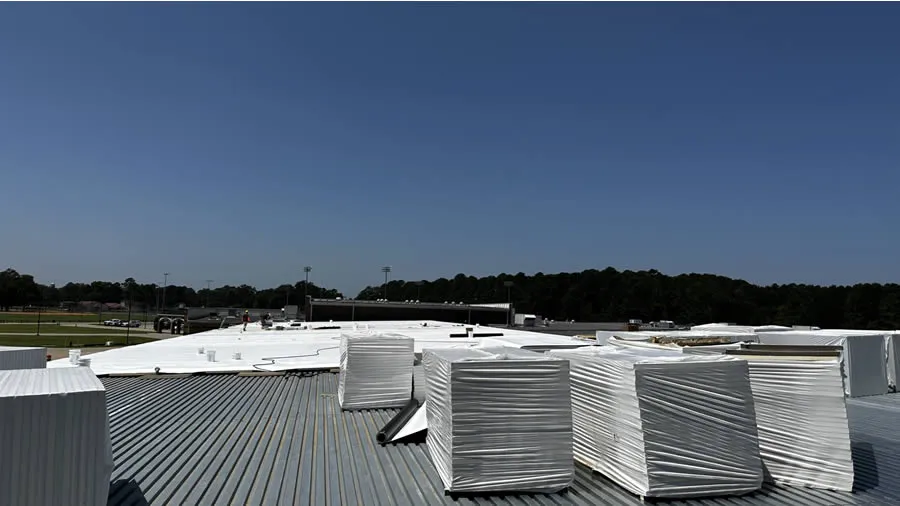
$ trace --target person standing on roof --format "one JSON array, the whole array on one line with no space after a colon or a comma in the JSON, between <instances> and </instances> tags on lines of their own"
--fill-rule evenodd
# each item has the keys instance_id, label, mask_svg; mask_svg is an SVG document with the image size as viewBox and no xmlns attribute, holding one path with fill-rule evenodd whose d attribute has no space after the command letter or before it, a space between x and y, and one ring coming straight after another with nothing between
<instances>
[{"instance_id":1,"label":"person standing on roof","mask_svg":"<svg viewBox=\"0 0 900 506\"><path fill-rule=\"evenodd\" d=\"M249 312L248 310L245 310L242 318L243 324L243 330L246 331L247 326L250 321L250 317Z\"/></svg>"}]
</instances>

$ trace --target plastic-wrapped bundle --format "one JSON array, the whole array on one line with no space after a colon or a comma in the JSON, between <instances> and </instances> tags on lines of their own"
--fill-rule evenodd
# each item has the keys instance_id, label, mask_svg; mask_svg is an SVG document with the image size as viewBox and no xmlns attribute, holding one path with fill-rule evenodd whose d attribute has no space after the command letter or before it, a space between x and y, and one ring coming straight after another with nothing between
<instances>
[{"instance_id":1,"label":"plastic-wrapped bundle","mask_svg":"<svg viewBox=\"0 0 900 506\"><path fill-rule=\"evenodd\" d=\"M425 375L428 385L427 416L428 424L427 447L446 490L450 492L511 492L554 493L568 487L574 479L574 465L572 443L572 419L568 361L516 348L500 347L473 349L425 349L424 354Z\"/></svg>"},{"instance_id":2,"label":"plastic-wrapped bundle","mask_svg":"<svg viewBox=\"0 0 900 506\"><path fill-rule=\"evenodd\" d=\"M748 493L761 487L763 474L758 445L755 415L747 361L725 356L678 354L671 351L609 347L588 347L571 350L552 350L549 355L570 360L574 431L574 451L576 459L610 478L632 493L645 497L691 497Z\"/></svg>"},{"instance_id":3,"label":"plastic-wrapped bundle","mask_svg":"<svg viewBox=\"0 0 900 506\"><path fill-rule=\"evenodd\" d=\"M751 383L755 404L759 437L759 445L767 479L787 484L848 491L852 491L854 472L840 361L836 358L825 357L741 356L749 362Z\"/></svg>"},{"instance_id":4,"label":"plastic-wrapped bundle","mask_svg":"<svg viewBox=\"0 0 900 506\"><path fill-rule=\"evenodd\" d=\"M46 368L46 348L38 347L12 347L0 346L0 370L9 370Z\"/></svg>"},{"instance_id":5,"label":"plastic-wrapped bundle","mask_svg":"<svg viewBox=\"0 0 900 506\"><path fill-rule=\"evenodd\" d=\"M884 334L877 331L831 330L811 331L762 332L758 334L760 344L801 346L806 345L826 345L843 347L844 372L846 376L845 393L850 397L857 397L883 394L888 392L888 376Z\"/></svg>"},{"instance_id":6,"label":"plastic-wrapped bundle","mask_svg":"<svg viewBox=\"0 0 900 506\"><path fill-rule=\"evenodd\" d=\"M107 505L110 479L113 466L105 387L88 368L58 368L0 371L0 504L39 506L74 505Z\"/></svg>"},{"instance_id":7,"label":"plastic-wrapped bundle","mask_svg":"<svg viewBox=\"0 0 900 506\"><path fill-rule=\"evenodd\" d=\"M397 334L342 334L340 348L340 374L338 392L339 401L342 409L377 409L403 407L411 399L413 384L414 342L412 338Z\"/></svg>"}]
</instances>

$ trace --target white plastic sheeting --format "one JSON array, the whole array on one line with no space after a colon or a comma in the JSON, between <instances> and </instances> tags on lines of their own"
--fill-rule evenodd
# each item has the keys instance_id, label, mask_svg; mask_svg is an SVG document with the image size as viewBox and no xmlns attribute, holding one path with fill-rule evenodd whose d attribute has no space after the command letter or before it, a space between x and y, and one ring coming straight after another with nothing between
<instances>
[{"instance_id":1,"label":"white plastic sheeting","mask_svg":"<svg viewBox=\"0 0 900 506\"><path fill-rule=\"evenodd\" d=\"M553 493L568 487L574 479L572 419L568 361L520 349L504 347L488 349L426 349L423 358L428 385L427 416L427 447L446 490L452 492L516 492Z\"/></svg>"},{"instance_id":2,"label":"white plastic sheeting","mask_svg":"<svg viewBox=\"0 0 900 506\"><path fill-rule=\"evenodd\" d=\"M45 368L47 363L46 356L46 348L38 347L12 347L0 346L0 370L34 369Z\"/></svg>"},{"instance_id":3,"label":"white plastic sheeting","mask_svg":"<svg viewBox=\"0 0 900 506\"><path fill-rule=\"evenodd\" d=\"M107 504L113 463L104 386L88 368L69 369L37 369L0 371L0 505L50 506L67 505L99 506Z\"/></svg>"},{"instance_id":4,"label":"white plastic sheeting","mask_svg":"<svg viewBox=\"0 0 900 506\"><path fill-rule=\"evenodd\" d=\"M629 340L613 337L608 341L608 345L626 349L643 349L667 351L688 354L700 354L719 355L724 354L726 350L733 349L741 349L741 343L689 346L683 346L672 343L662 344L651 343L647 341Z\"/></svg>"},{"instance_id":5,"label":"white plastic sheeting","mask_svg":"<svg viewBox=\"0 0 900 506\"><path fill-rule=\"evenodd\" d=\"M570 360L571 366L575 453L578 460L610 478L632 493L648 497L690 497L748 493L761 487L763 476L747 361L725 356L681 355L668 351L592 347L572 350L552 350L549 355Z\"/></svg>"},{"instance_id":6,"label":"white plastic sheeting","mask_svg":"<svg viewBox=\"0 0 900 506\"><path fill-rule=\"evenodd\" d=\"M427 418L427 401L421 404L416 412L407 422L404 426L390 441L396 441L428 429Z\"/></svg>"},{"instance_id":7,"label":"white plastic sheeting","mask_svg":"<svg viewBox=\"0 0 900 506\"><path fill-rule=\"evenodd\" d=\"M884 335L876 332L832 330L810 331L765 332L757 334L760 344L804 346L808 345L843 346L844 372L846 376L845 391L849 397L858 397L883 394L888 392L887 361Z\"/></svg>"},{"instance_id":8,"label":"white plastic sheeting","mask_svg":"<svg viewBox=\"0 0 900 506\"><path fill-rule=\"evenodd\" d=\"M894 332L885 335L885 342L887 353L887 370L888 382L891 389L897 392L897 379L898 371L900 371L900 332Z\"/></svg>"},{"instance_id":9,"label":"white plastic sheeting","mask_svg":"<svg viewBox=\"0 0 900 506\"><path fill-rule=\"evenodd\" d=\"M847 491L852 491L854 474L848 418L846 410L840 361L836 358L744 356L749 366L759 434L759 445L767 479L786 484Z\"/></svg>"},{"instance_id":10,"label":"white plastic sheeting","mask_svg":"<svg viewBox=\"0 0 900 506\"><path fill-rule=\"evenodd\" d=\"M735 343L749 341L756 341L756 336L748 332L718 331L693 330L687 331L681 331L661 330L659 331L596 331L596 344L600 345L615 344L611 341L619 341L648 342L654 338L674 338L688 340L695 339L717 339L723 341Z\"/></svg>"},{"instance_id":11,"label":"white plastic sheeting","mask_svg":"<svg viewBox=\"0 0 900 506\"><path fill-rule=\"evenodd\" d=\"M414 343L412 338L396 334L342 334L340 345L341 358L338 397L342 409L372 409L401 407L408 403L412 396L413 383L414 351Z\"/></svg>"}]
</instances>

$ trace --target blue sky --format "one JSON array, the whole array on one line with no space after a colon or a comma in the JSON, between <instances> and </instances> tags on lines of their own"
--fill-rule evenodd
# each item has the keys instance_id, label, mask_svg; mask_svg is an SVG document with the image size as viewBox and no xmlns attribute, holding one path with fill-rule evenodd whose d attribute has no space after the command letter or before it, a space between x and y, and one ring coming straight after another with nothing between
<instances>
[{"instance_id":1,"label":"blue sky","mask_svg":"<svg viewBox=\"0 0 900 506\"><path fill-rule=\"evenodd\" d=\"M760 282L846 283L900 281L900 94L900 6L893 4L324 4L0 4L0 219L2 262L46 282L136 279L154 283L168 270L173 283L202 287L204 279L266 287L302 278L302 265L313 265L312 281L350 293L382 279L379 266L390 264L397 279L431 279L458 273L555 272L607 267L717 273Z\"/></svg>"}]
</instances>

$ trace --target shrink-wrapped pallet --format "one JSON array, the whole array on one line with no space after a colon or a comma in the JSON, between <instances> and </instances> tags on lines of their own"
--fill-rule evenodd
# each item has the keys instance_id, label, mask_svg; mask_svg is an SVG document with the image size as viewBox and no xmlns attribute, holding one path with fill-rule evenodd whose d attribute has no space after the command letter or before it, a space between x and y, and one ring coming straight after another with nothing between
<instances>
[{"instance_id":1,"label":"shrink-wrapped pallet","mask_svg":"<svg viewBox=\"0 0 900 506\"><path fill-rule=\"evenodd\" d=\"M839 358L823 357L741 355L748 361L758 427L760 452L768 480L786 484L847 491L852 491L854 474L848 421L845 403L841 365Z\"/></svg>"},{"instance_id":2,"label":"shrink-wrapped pallet","mask_svg":"<svg viewBox=\"0 0 900 506\"><path fill-rule=\"evenodd\" d=\"M571 350L553 350L549 355L570 360L575 450L576 459L608 477L629 491L643 497L695 497L748 493L761 487L763 474L758 445L755 416L747 361L724 356L679 354L670 351L609 347L590 347Z\"/></svg>"},{"instance_id":3,"label":"shrink-wrapped pallet","mask_svg":"<svg viewBox=\"0 0 900 506\"><path fill-rule=\"evenodd\" d=\"M59 368L0 371L0 489L0 505L50 506L67 505L99 506L107 504L110 478L113 466L105 388L89 368Z\"/></svg>"},{"instance_id":4,"label":"shrink-wrapped pallet","mask_svg":"<svg viewBox=\"0 0 900 506\"><path fill-rule=\"evenodd\" d=\"M0 371L5 370L32 369L46 368L46 348L40 347L14 347L0 346Z\"/></svg>"},{"instance_id":5,"label":"shrink-wrapped pallet","mask_svg":"<svg viewBox=\"0 0 900 506\"><path fill-rule=\"evenodd\" d=\"M359 409L378 409L402 407L412 398L414 355L414 339L398 334L342 334L340 346L340 373L338 391L339 402L342 409L348 410Z\"/></svg>"},{"instance_id":6,"label":"shrink-wrapped pallet","mask_svg":"<svg viewBox=\"0 0 900 506\"><path fill-rule=\"evenodd\" d=\"M501 347L473 349L425 349L423 358L427 384L428 450L446 491L460 493L514 492L553 493L568 487L575 477L572 444L572 420L568 361L516 348Z\"/></svg>"},{"instance_id":7,"label":"shrink-wrapped pallet","mask_svg":"<svg viewBox=\"0 0 900 506\"><path fill-rule=\"evenodd\" d=\"M845 392L848 397L859 397L884 394L888 392L888 363L886 354L884 334L877 331L833 330L810 331L764 332L758 334L760 344L798 346L818 345L841 346L843 350L843 361L846 380L844 384Z\"/></svg>"}]
</instances>

